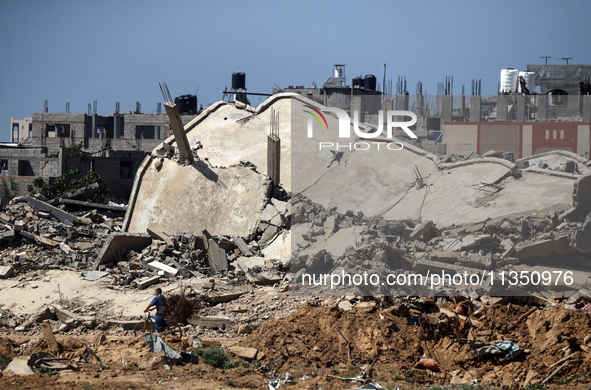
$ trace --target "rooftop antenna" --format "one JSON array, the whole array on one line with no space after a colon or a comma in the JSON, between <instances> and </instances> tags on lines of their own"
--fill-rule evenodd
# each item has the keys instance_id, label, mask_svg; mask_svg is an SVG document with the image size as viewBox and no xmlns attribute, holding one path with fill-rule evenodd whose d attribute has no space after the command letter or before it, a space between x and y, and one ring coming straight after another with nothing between
<instances>
[{"instance_id":1,"label":"rooftop antenna","mask_svg":"<svg viewBox=\"0 0 591 390\"><path fill-rule=\"evenodd\" d=\"M547 65L548 58L553 58L550 56L543 56L539 58L544 58L545 60L545 65Z\"/></svg>"},{"instance_id":2,"label":"rooftop antenna","mask_svg":"<svg viewBox=\"0 0 591 390\"><path fill-rule=\"evenodd\" d=\"M386 86L386 63L384 63L384 67L383 84L384 90L382 92L382 100L384 99L384 95L387 89Z\"/></svg>"},{"instance_id":3,"label":"rooftop antenna","mask_svg":"<svg viewBox=\"0 0 591 390\"><path fill-rule=\"evenodd\" d=\"M566 61L566 65L570 64L569 63L569 60L573 58L574 57L565 57L561 58L561 59Z\"/></svg>"}]
</instances>

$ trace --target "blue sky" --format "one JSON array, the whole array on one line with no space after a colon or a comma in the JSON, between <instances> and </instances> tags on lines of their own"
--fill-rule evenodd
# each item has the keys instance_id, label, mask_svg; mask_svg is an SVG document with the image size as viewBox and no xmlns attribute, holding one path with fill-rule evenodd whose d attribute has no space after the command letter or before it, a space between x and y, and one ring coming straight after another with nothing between
<instances>
[{"instance_id":1,"label":"blue sky","mask_svg":"<svg viewBox=\"0 0 591 390\"><path fill-rule=\"evenodd\" d=\"M122 110L134 110L136 101L141 102L143 112L152 113L161 99L158 81L166 81L173 96L198 92L199 103L206 106L220 99L224 88L230 85L232 72L245 71L248 91L268 93L276 86L323 84L331 74L333 64L345 63L347 78L373 73L381 83L383 76L383 63L387 64L387 76L395 85L398 75L406 75L409 91L414 94L416 82L422 81L424 91L434 94L446 76L454 76L454 93L459 94L463 83L470 94L471 79L482 78L482 94L495 94L501 68L509 67L524 70L528 64L544 63L540 56L552 56L548 64L564 64L560 57L573 57L570 63L591 63L591 45L588 19L591 14L591 2L587 1L323 1L110 1L64 1L4 0L0 7L0 141L8 141L10 136L10 117L22 118L43 110L44 100L48 100L49 112L65 112L66 102L70 102L70 111L85 113L89 103L98 100L98 114L112 113L118 100ZM258 104L263 98L254 97L250 102Z\"/></svg>"}]
</instances>

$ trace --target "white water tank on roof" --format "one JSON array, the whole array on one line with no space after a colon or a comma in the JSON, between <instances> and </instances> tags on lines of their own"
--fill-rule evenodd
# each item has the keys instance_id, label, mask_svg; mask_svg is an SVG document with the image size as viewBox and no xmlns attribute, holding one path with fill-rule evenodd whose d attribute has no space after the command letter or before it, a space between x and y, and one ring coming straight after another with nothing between
<instances>
[{"instance_id":1,"label":"white water tank on roof","mask_svg":"<svg viewBox=\"0 0 591 390\"><path fill-rule=\"evenodd\" d=\"M524 78L526 83L526 86L529 91L530 94L533 94L535 89L535 72L531 72L524 71L520 72L519 71L519 76ZM521 86L520 82L519 84L518 82L518 92L522 94Z\"/></svg>"},{"instance_id":2,"label":"white water tank on roof","mask_svg":"<svg viewBox=\"0 0 591 390\"><path fill-rule=\"evenodd\" d=\"M501 69L500 82L500 88L499 93L503 94L504 93L516 93L518 84L518 74L519 74L518 70L511 68Z\"/></svg>"}]
</instances>

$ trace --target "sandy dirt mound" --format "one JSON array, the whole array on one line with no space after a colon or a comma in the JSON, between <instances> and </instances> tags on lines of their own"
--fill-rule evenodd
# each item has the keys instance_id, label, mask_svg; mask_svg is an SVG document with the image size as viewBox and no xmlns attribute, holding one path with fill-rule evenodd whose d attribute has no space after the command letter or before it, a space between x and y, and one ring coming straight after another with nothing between
<instances>
[{"instance_id":1,"label":"sandy dirt mound","mask_svg":"<svg viewBox=\"0 0 591 390\"><path fill-rule=\"evenodd\" d=\"M345 311L335 307L313 307L305 304L295 313L281 320L269 320L242 342L240 346L256 348L270 358L278 355L282 372L298 373L300 367L310 367L306 370L329 368L338 376L356 376L363 365L373 371L373 378L380 380L404 379L401 386L408 380L417 383L469 383L474 380L483 385L513 387L541 381L560 365L549 368L566 354L575 353L572 359L581 359L581 363L564 368L556 378L581 380L587 384L591 382L585 375L591 372L591 356L581 349L581 345L588 342L591 334L591 320L587 313L552 307L531 312L529 307L510 304L492 306L482 310L478 317L470 316L471 327L443 326L450 318L444 313L432 313L415 317L403 315L404 311L399 307ZM504 340L517 342L523 353L514 360L472 358L470 352L473 348L464 342L452 342L455 336L463 336L467 339L491 343ZM421 358L432 358L442 372L433 373L417 365ZM341 331L349 343L339 333L335 327ZM440 319L438 325L432 319ZM571 383L568 388L574 388L575 384Z\"/></svg>"}]
</instances>

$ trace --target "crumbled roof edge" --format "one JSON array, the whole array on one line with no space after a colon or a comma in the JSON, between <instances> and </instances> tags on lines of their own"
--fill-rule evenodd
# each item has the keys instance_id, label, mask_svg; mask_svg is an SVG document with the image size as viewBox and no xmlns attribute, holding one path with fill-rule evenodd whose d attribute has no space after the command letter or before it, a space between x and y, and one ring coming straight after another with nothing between
<instances>
[{"instance_id":1,"label":"crumbled roof edge","mask_svg":"<svg viewBox=\"0 0 591 390\"><path fill-rule=\"evenodd\" d=\"M554 150L552 151L546 152L518 159L515 161L528 161L533 159L542 158L548 156L557 155L575 160L588 166L591 162L591 160L585 158L575 153L569 151L561 150Z\"/></svg>"}]
</instances>

